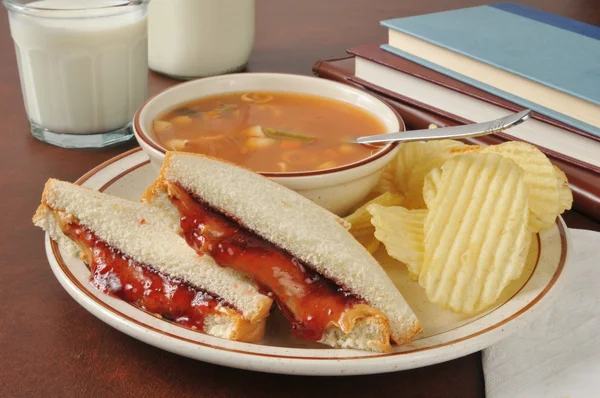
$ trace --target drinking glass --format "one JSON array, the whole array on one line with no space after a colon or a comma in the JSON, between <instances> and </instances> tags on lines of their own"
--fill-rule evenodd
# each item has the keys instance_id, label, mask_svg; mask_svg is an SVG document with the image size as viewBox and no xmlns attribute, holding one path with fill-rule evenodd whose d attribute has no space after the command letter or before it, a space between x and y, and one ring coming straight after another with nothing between
<instances>
[{"instance_id":1,"label":"drinking glass","mask_svg":"<svg viewBox=\"0 0 600 398\"><path fill-rule=\"evenodd\" d=\"M129 140L133 134L130 125L134 114L148 97L147 18L147 0L45 0L37 1L15 0L2 0L8 11L11 34L14 40L25 109L30 123L32 136L44 142L65 148L99 148Z\"/></svg>"}]
</instances>

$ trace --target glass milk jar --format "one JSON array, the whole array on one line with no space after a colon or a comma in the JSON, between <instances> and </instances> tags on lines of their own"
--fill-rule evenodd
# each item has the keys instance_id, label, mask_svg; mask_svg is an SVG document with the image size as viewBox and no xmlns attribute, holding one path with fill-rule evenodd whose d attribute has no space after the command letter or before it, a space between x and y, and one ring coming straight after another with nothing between
<instances>
[{"instance_id":1,"label":"glass milk jar","mask_svg":"<svg viewBox=\"0 0 600 398\"><path fill-rule=\"evenodd\" d=\"M255 0L152 0L149 5L148 20L149 66L154 71L182 80L239 71L245 68L254 44L255 18Z\"/></svg>"},{"instance_id":2,"label":"glass milk jar","mask_svg":"<svg viewBox=\"0 0 600 398\"><path fill-rule=\"evenodd\" d=\"M40 140L63 147L101 147L127 140L133 136L130 126L134 114L147 98L147 1L141 0L126 1L110 0L43 0L37 1L3 0L4 5L8 8L11 33L15 43L15 48L25 106L33 135Z\"/></svg>"}]
</instances>

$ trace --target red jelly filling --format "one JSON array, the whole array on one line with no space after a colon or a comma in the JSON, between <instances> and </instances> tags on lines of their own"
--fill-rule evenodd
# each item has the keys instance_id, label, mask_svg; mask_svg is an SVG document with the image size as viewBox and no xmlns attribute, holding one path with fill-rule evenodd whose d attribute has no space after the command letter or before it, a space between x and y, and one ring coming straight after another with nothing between
<instances>
[{"instance_id":1,"label":"red jelly filling","mask_svg":"<svg viewBox=\"0 0 600 398\"><path fill-rule=\"evenodd\" d=\"M311 341L317 341L321 339L324 329L332 322L338 324L344 312L355 304L364 302L357 297L344 291L331 281L319 275L295 257L243 227L238 223L211 208L199 199L195 198L179 186L173 185L171 189L171 199L181 213L181 225L185 238L190 246L200 253L208 253L222 266L232 268L248 276L259 284L264 292L270 292L291 324L292 332L296 337Z\"/></svg>"},{"instance_id":2,"label":"red jelly filling","mask_svg":"<svg viewBox=\"0 0 600 398\"><path fill-rule=\"evenodd\" d=\"M217 312L214 308L223 304L207 293L199 290L179 280L174 279L137 262L115 250L99 239L88 229L76 223L72 222L67 224L63 229L66 235L88 249L91 254L91 282L95 287L104 292L120 298L136 306L192 329L203 331L205 318L209 314Z\"/></svg>"}]
</instances>

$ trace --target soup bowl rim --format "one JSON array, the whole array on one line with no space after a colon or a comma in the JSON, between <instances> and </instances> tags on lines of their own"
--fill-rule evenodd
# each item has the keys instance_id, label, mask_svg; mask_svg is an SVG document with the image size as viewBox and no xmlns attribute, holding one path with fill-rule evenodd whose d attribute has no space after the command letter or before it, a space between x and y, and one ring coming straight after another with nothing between
<instances>
[{"instance_id":1,"label":"soup bowl rim","mask_svg":"<svg viewBox=\"0 0 600 398\"><path fill-rule=\"evenodd\" d=\"M277 77L318 81L325 85L355 92L359 95L369 97L385 106L396 117L399 132L406 131L406 127L403 119L395 109L377 95L342 83L311 76L287 73L257 72L247 72L243 73L233 73L180 82L169 87L148 98L136 112L133 121L134 136L144 151L148 153L148 147L155 151L160 157L164 157L169 150L159 144L142 128L141 115L146 106L168 92L179 89L182 85L199 84L199 81L208 82L223 79L234 79L238 77L245 78ZM376 152L362 159L335 167L322 170L314 170L283 172L276 172L254 171L266 177L287 179L297 177L325 176L345 171L369 164L386 156L398 148L398 142L393 142L383 146ZM307 94L314 96L319 96L339 101L341 101L330 95L324 94ZM220 93L216 92L211 94L196 97L199 99L211 95L216 95ZM379 117L367 109L360 107L378 119ZM178 105L174 104L169 107L165 107L163 112ZM294 90L283 90L281 92L294 93Z\"/></svg>"}]
</instances>

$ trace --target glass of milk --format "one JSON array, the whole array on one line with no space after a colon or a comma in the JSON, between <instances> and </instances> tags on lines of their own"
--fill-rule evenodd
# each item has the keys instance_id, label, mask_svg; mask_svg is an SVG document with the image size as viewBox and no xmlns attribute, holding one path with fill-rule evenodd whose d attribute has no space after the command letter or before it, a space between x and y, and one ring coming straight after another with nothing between
<instances>
[{"instance_id":1,"label":"glass of milk","mask_svg":"<svg viewBox=\"0 0 600 398\"><path fill-rule=\"evenodd\" d=\"M73 148L99 148L129 140L133 135L130 125L135 112L147 98L148 72L147 37L147 0L120 1L116 0L2 0L8 10L11 32L14 42L25 107L33 136L42 141L62 147Z\"/></svg>"},{"instance_id":2,"label":"glass of milk","mask_svg":"<svg viewBox=\"0 0 600 398\"><path fill-rule=\"evenodd\" d=\"M148 16L149 63L150 69L176 79L183 80L239 71L245 68L254 45L255 29L255 0L152 0L149 5Z\"/></svg>"}]
</instances>

